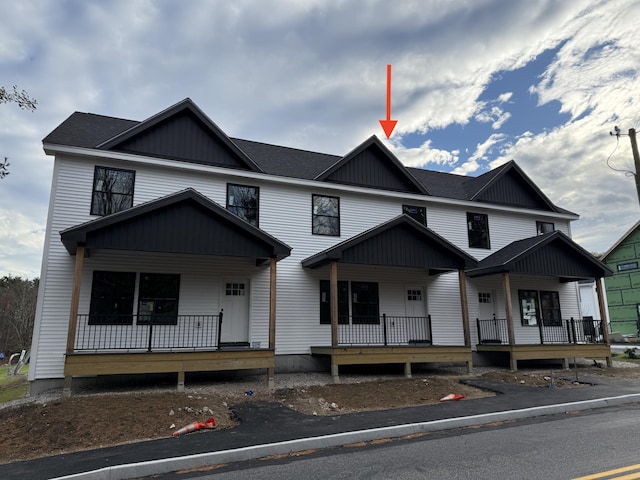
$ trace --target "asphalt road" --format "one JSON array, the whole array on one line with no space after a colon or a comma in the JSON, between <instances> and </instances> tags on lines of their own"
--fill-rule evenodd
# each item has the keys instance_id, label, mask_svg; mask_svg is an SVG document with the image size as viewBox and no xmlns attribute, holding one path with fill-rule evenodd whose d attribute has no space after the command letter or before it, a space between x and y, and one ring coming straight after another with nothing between
<instances>
[{"instance_id":1,"label":"asphalt road","mask_svg":"<svg viewBox=\"0 0 640 480\"><path fill-rule=\"evenodd\" d=\"M446 432L429 434L421 438L378 442L365 446L341 447L303 454L295 457L266 459L215 467L205 470L156 476L154 480L188 479L211 480L268 479L289 480L317 480L345 479L352 480L391 479L398 480L431 479L572 479L616 469L623 470L606 475L606 479L621 478L625 475L638 474L628 478L640 478L640 443L637 439L640 428L640 405L635 404L589 411L577 412Z\"/></svg>"}]
</instances>

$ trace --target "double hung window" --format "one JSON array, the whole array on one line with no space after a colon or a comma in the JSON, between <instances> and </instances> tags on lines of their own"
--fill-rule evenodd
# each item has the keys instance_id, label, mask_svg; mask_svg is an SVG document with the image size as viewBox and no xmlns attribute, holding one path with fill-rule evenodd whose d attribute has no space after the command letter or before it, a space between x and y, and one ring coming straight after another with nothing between
<instances>
[{"instance_id":1,"label":"double hung window","mask_svg":"<svg viewBox=\"0 0 640 480\"><path fill-rule=\"evenodd\" d=\"M340 236L340 206L338 197L317 195L312 195L312 234L321 235Z\"/></svg>"},{"instance_id":2,"label":"double hung window","mask_svg":"<svg viewBox=\"0 0 640 480\"><path fill-rule=\"evenodd\" d=\"M488 217L488 214L475 213L467 212L467 219L469 248L477 248L490 249L490 241Z\"/></svg>"},{"instance_id":3,"label":"double hung window","mask_svg":"<svg viewBox=\"0 0 640 480\"><path fill-rule=\"evenodd\" d=\"M259 226L259 188L251 186L232 184L227 184L227 210L228 210L244 220L257 227Z\"/></svg>"},{"instance_id":4,"label":"double hung window","mask_svg":"<svg viewBox=\"0 0 640 480\"><path fill-rule=\"evenodd\" d=\"M93 271L93 276L88 324L93 325L123 324L127 325L132 323L132 318L136 277L136 272Z\"/></svg>"}]
</instances>

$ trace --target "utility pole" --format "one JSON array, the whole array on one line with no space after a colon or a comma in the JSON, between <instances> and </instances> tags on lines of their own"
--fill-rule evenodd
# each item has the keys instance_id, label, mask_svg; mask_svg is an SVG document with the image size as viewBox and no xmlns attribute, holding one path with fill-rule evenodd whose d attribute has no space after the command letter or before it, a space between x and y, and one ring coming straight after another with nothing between
<instances>
[{"instance_id":1,"label":"utility pole","mask_svg":"<svg viewBox=\"0 0 640 480\"><path fill-rule=\"evenodd\" d=\"M635 182L639 201L640 203L640 156L638 152L638 148L636 138L636 132L634 128L630 128L628 132L630 138L632 151L634 160L635 172Z\"/></svg>"}]
</instances>

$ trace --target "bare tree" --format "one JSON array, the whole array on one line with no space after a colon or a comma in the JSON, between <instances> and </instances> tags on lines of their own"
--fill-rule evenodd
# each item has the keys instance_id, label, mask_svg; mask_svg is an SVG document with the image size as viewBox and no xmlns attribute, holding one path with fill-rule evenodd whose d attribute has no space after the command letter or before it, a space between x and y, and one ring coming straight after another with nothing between
<instances>
[{"instance_id":1,"label":"bare tree","mask_svg":"<svg viewBox=\"0 0 640 480\"><path fill-rule=\"evenodd\" d=\"M8 354L18 352L23 349L28 349L31 342L33 330L39 279L30 280L19 277L5 276L0 279L0 352Z\"/></svg>"},{"instance_id":2,"label":"bare tree","mask_svg":"<svg viewBox=\"0 0 640 480\"><path fill-rule=\"evenodd\" d=\"M12 90L8 90L4 87L0 86L0 104L9 103L15 103L22 109L35 111L37 107L37 100L29 96L25 90L18 90L17 86L13 85ZM10 174L8 170L9 164L8 159L5 155L3 162L0 162L0 180Z\"/></svg>"}]
</instances>

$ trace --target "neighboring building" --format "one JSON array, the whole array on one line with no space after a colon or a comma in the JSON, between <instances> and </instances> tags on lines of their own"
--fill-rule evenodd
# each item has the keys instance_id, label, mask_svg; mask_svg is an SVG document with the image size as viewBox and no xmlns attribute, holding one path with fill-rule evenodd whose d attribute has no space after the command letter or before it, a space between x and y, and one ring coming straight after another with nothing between
<instances>
[{"instance_id":1,"label":"neighboring building","mask_svg":"<svg viewBox=\"0 0 640 480\"><path fill-rule=\"evenodd\" d=\"M625 335L637 335L640 328L640 222L638 222L617 241L602 257L602 261L614 272L612 276L606 279L605 283L609 317L611 331Z\"/></svg>"},{"instance_id":2,"label":"neighboring building","mask_svg":"<svg viewBox=\"0 0 640 480\"><path fill-rule=\"evenodd\" d=\"M507 354L515 370L518 360L584 356L609 357L607 333L598 320L582 322L576 281L610 276L609 269L570 239L570 223L579 216L553 204L513 161L475 178L406 167L374 136L342 157L230 138L188 98L142 122L75 112L43 140L45 152L55 160L29 376L33 393L72 382L73 377L177 372L179 388L192 371L266 369L271 385L276 371L331 369L337 382L340 365L398 363L410 376L412 363L461 362L471 368L474 354Z\"/></svg>"}]
</instances>

